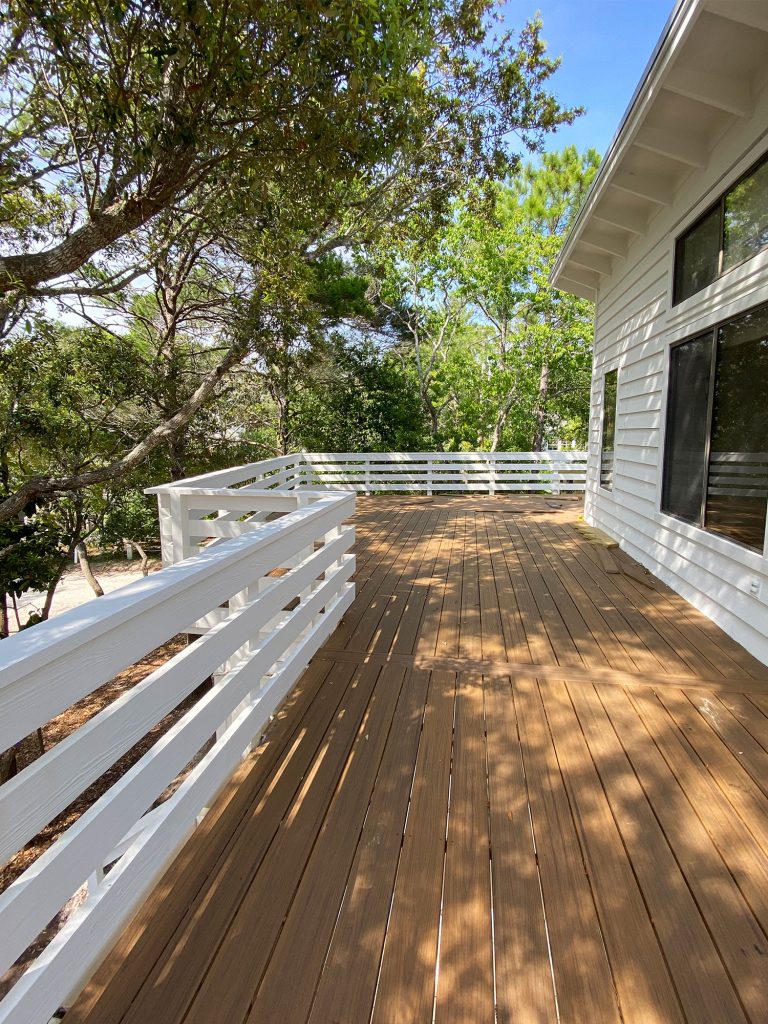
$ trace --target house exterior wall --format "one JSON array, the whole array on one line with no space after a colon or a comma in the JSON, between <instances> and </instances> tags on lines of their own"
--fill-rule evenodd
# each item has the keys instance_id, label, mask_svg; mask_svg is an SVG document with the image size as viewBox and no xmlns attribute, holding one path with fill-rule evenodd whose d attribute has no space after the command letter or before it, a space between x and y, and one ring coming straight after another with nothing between
<instances>
[{"instance_id":1,"label":"house exterior wall","mask_svg":"<svg viewBox=\"0 0 768 1024\"><path fill-rule=\"evenodd\" d=\"M637 238L611 275L601 283L597 299L585 519L617 539L623 549L707 615L762 661L768 663L768 557L678 520L660 511L669 346L768 300L768 249L753 257L690 298L672 307L672 283L675 239L768 149L768 94L764 93L751 119L741 119L713 146L708 165L687 178L672 203L654 216L645 235ZM614 480L612 492L599 486L603 381L605 372L618 368Z\"/></svg>"}]
</instances>

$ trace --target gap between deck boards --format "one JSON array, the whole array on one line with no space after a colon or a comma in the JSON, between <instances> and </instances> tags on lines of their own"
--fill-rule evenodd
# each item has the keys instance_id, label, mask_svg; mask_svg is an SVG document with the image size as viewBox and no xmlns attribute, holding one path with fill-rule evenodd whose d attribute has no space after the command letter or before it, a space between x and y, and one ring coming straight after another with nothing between
<instances>
[{"instance_id":1,"label":"gap between deck boards","mask_svg":"<svg viewBox=\"0 0 768 1024\"><path fill-rule=\"evenodd\" d=\"M384 654L351 651L347 649L324 649L317 653L312 661L322 660L359 665L366 664L397 664L419 669L477 673L488 677L509 676L521 676L545 679L591 682L613 682L621 686L643 688L665 686L677 688L703 688L716 692L768 694L768 683L749 677L746 672L742 680L712 679L670 674L658 675L643 672L633 673L609 668L566 666L488 660L393 653Z\"/></svg>"}]
</instances>

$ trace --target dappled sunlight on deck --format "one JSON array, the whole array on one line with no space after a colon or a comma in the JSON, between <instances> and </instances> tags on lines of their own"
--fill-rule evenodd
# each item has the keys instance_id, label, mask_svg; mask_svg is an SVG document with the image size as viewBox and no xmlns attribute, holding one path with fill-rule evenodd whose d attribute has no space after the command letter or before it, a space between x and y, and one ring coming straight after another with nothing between
<instances>
[{"instance_id":1,"label":"dappled sunlight on deck","mask_svg":"<svg viewBox=\"0 0 768 1024\"><path fill-rule=\"evenodd\" d=\"M576 529L580 502L569 497L359 498L357 515L357 598L313 661L259 749L245 762L67 1017L68 1024L211 1024L409 1024L554 1023L731 1024L764 1021L768 1000L768 670L690 606L615 549L610 559Z\"/></svg>"}]
</instances>

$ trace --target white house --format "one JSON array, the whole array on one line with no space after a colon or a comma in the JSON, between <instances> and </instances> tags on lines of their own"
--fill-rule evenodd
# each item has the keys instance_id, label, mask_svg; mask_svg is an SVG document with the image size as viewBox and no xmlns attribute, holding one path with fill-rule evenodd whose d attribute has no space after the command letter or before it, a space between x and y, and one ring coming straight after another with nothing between
<instances>
[{"instance_id":1,"label":"white house","mask_svg":"<svg viewBox=\"0 0 768 1024\"><path fill-rule=\"evenodd\" d=\"M760 659L768 663L768 247L768 0L680 0L673 12L552 273L554 286L595 300L596 313L586 519L620 541L621 547L710 617Z\"/></svg>"}]
</instances>

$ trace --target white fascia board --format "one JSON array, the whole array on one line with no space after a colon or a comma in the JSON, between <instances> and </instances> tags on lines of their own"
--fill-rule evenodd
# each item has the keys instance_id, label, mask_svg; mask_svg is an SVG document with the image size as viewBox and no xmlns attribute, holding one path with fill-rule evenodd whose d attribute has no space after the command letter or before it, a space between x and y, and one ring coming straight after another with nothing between
<instances>
[{"instance_id":1,"label":"white fascia board","mask_svg":"<svg viewBox=\"0 0 768 1024\"><path fill-rule=\"evenodd\" d=\"M650 106L657 96L663 80L703 8L703 0L678 0L676 5L663 31L649 62L590 188L583 205L568 235L549 278L549 283L556 287L559 277L564 274L572 251L589 221L593 210L602 198L615 172L643 121Z\"/></svg>"}]
</instances>

